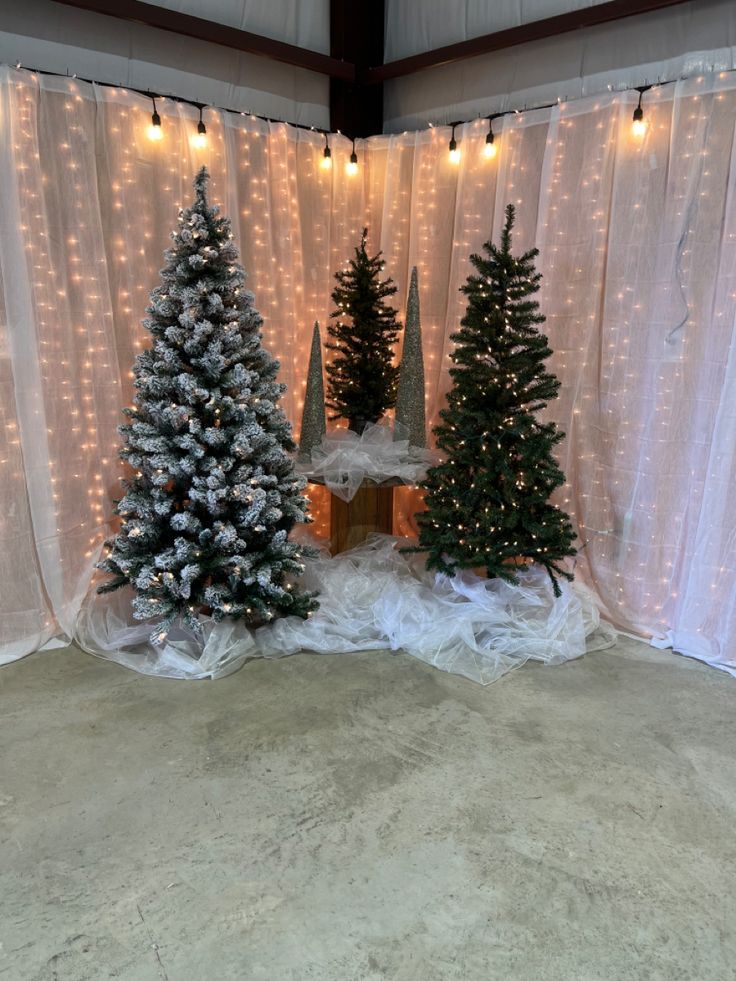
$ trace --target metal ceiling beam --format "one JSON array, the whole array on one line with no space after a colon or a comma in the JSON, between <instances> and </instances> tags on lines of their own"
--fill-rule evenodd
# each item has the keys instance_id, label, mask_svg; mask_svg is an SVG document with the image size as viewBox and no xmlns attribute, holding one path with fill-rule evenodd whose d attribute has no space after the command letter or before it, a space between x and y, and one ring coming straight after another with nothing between
<instances>
[{"instance_id":1,"label":"metal ceiling beam","mask_svg":"<svg viewBox=\"0 0 736 981\"><path fill-rule=\"evenodd\" d=\"M371 68L359 75L359 81L365 84L375 84L431 68L506 49L515 46L599 25L697 0L609 0L591 6L546 18L421 53Z\"/></svg>"},{"instance_id":2,"label":"metal ceiling beam","mask_svg":"<svg viewBox=\"0 0 736 981\"><path fill-rule=\"evenodd\" d=\"M108 16L216 44L239 51L267 58L348 82L355 82L356 72L353 64L330 56L205 19L137 0L53 0L64 5Z\"/></svg>"},{"instance_id":3,"label":"metal ceiling beam","mask_svg":"<svg viewBox=\"0 0 736 981\"><path fill-rule=\"evenodd\" d=\"M370 66L382 63L384 47L384 0L370 0L360 4L354 0L330 0L330 55L355 64L357 78L361 77ZM380 84L366 85L348 82L333 78L330 81L330 113L332 130L339 130L350 137L366 137L383 131L383 90Z\"/></svg>"}]
</instances>

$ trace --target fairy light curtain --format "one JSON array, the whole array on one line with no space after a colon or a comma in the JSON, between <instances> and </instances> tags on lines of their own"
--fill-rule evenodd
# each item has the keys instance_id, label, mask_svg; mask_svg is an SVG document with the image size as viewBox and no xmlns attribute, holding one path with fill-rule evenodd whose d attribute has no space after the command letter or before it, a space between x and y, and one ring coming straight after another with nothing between
<instances>
[{"instance_id":1,"label":"fairy light curtain","mask_svg":"<svg viewBox=\"0 0 736 981\"><path fill-rule=\"evenodd\" d=\"M569 480L560 498L577 523L583 543L576 573L594 588L605 611L616 624L725 665L736 622L735 523L736 365L732 352L736 309L736 232L734 131L736 83L732 75L709 76L651 90L644 99L647 134L639 141L630 134L635 94L607 95L495 121L497 156L482 154L489 123L483 119L456 129L460 162L449 161L447 128L358 142L359 174L345 174L352 144L332 136L333 167L322 169L322 135L206 108L207 148L192 147L198 111L163 99L158 105L166 138L153 144L147 137L151 103L135 94L4 68L0 80L1 145L0 305L0 658L11 661L73 626L118 489L117 425L131 393L131 363L145 341L140 322L178 206L188 200L192 174L202 161L212 169L212 195L233 218L246 271L265 321L265 340L282 362L286 412L299 420L313 322L328 317L333 273L347 258L365 222L400 288L396 301L403 311L412 265L419 267L429 419L435 418L449 384L449 338L464 310L460 286L469 272L468 255L499 229L507 202L518 206L517 247L540 246L541 299L563 393L552 412L569 436L559 452ZM404 489L397 494L396 530L410 530L415 497ZM326 510L317 502L317 532L326 528Z\"/></svg>"}]
</instances>

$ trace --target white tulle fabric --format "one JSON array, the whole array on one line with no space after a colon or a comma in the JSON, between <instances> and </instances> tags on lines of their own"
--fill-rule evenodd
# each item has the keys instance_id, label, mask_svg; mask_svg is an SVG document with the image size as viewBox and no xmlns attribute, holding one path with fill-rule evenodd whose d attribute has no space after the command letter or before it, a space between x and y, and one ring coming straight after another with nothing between
<instances>
[{"instance_id":1,"label":"white tulle fabric","mask_svg":"<svg viewBox=\"0 0 736 981\"><path fill-rule=\"evenodd\" d=\"M368 424L360 436L351 430L339 429L326 434L319 445L312 450L310 461L299 463L299 469L307 477L324 483L334 495L350 502L365 479L378 483L395 478L406 484L416 484L423 479L428 468L436 457L432 451L409 446L408 439L395 439L392 425L386 421L376 424Z\"/></svg>"},{"instance_id":2,"label":"white tulle fabric","mask_svg":"<svg viewBox=\"0 0 736 981\"><path fill-rule=\"evenodd\" d=\"M228 621L217 623L210 618L201 617L199 633L181 623L172 627L163 643L153 641L158 632L157 623L150 621L139 623L132 619L132 592L128 589L121 589L115 593L98 595L92 589L85 598L76 626L74 640L83 650L115 662L143 674L173 679L192 680L223 677L238 669L247 659L258 655L253 635L242 623Z\"/></svg>"},{"instance_id":3,"label":"white tulle fabric","mask_svg":"<svg viewBox=\"0 0 736 981\"><path fill-rule=\"evenodd\" d=\"M409 541L376 534L364 544L332 559L325 553L307 563L304 586L320 591L320 608L310 619L286 618L252 632L239 623L217 623L202 617L200 634L177 626L160 645L150 639L158 633L155 622L132 625L129 594L88 595L78 622L76 642L86 650L146 674L179 679L217 678L228 674L253 657L276 658L305 650L328 655L387 649L404 652L435 667L486 686L530 659L556 665L615 643L616 630L601 621L591 593L583 585L562 583L562 595L555 599L547 573L538 568L520 569L518 585L483 579L468 571L451 578L426 571L422 557L399 551Z\"/></svg>"}]
</instances>

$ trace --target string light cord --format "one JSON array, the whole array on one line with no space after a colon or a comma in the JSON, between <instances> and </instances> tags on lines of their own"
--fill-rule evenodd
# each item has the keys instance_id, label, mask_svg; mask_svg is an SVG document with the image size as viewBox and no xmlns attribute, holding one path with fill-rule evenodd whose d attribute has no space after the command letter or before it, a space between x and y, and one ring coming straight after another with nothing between
<instances>
[{"instance_id":1,"label":"string light cord","mask_svg":"<svg viewBox=\"0 0 736 981\"><path fill-rule=\"evenodd\" d=\"M268 116L250 111L238 110L213 104L205 104L189 98L172 94L155 93L150 90L141 89L120 83L105 82L82 76L23 66L20 62L16 62L14 67L18 70L24 70L33 74L59 78L70 78L100 87L118 89L140 95L148 99L167 99L173 102L191 106L198 110L206 108L236 116L247 116L271 123L282 123L306 132L315 132L328 137L336 135L347 135L320 127L293 122L287 119ZM428 128L450 127L453 131L458 128L482 118L492 122L510 115L520 115L524 112L549 109L561 104L564 100L558 99L553 102L545 103L529 107L507 109L488 114L481 114L465 120L458 120L451 122L428 122ZM651 89L664 87L693 76L682 75L675 78L662 80L641 86L627 86L617 91L624 92L639 92L641 102L641 94ZM736 68L718 70L719 75L735 73Z\"/></svg>"},{"instance_id":2,"label":"string light cord","mask_svg":"<svg viewBox=\"0 0 736 981\"><path fill-rule=\"evenodd\" d=\"M489 135L492 131L495 138L500 134L493 129L493 121L512 115L520 116L526 112L555 108L569 100L559 98L552 102L542 103L532 106L525 105L521 108L511 108L488 114L480 114L465 120L441 121L429 121L427 125L431 129L449 128L451 132L451 138L455 138L455 132L457 128L485 119L489 122ZM638 93L639 97L636 109L637 119L643 118L643 110L642 100L643 94L653 89L657 89L676 84L689 78L699 76L683 75L675 78L659 80L655 83L648 83L643 85L623 87L619 89L609 91L619 93ZM736 68L720 69L716 72L720 76L736 72ZM709 73L699 72L701 76ZM640 109L642 116L637 116Z\"/></svg>"},{"instance_id":3,"label":"string light cord","mask_svg":"<svg viewBox=\"0 0 736 981\"><path fill-rule=\"evenodd\" d=\"M15 70L22 70L32 74L54 78L64 78L103 88L116 89L141 96L153 101L155 110L155 100L165 100L192 107L198 111L201 121L201 113L205 108L235 116L246 116L270 123L282 123L300 131L316 133L328 137L345 134L320 127L294 122L285 118L272 117L246 110L242 110L206 103L169 93L154 92L149 89L141 89L127 84L102 81L81 75L58 72L26 66L17 61L13 66ZM357 138L345 137L354 142Z\"/></svg>"}]
</instances>

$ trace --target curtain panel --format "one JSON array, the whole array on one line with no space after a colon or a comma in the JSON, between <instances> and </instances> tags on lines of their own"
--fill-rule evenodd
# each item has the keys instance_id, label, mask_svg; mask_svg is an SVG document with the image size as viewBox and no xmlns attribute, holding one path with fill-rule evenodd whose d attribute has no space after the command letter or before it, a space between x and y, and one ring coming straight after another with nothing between
<instances>
[{"instance_id":1,"label":"curtain panel","mask_svg":"<svg viewBox=\"0 0 736 981\"><path fill-rule=\"evenodd\" d=\"M122 469L117 454L122 406L131 400L132 361L147 339L140 322L180 206L190 199L192 174L205 162L212 172L211 196L231 218L249 280L264 320L264 342L281 361L286 410L298 429L313 322L328 320L333 279L367 224L372 249L383 248L402 314L412 266L418 266L425 354L427 416L435 420L449 385L451 337L465 309L459 288L470 270L469 255L499 231L507 202L517 205L516 248L540 247L541 302L562 394L548 412L568 434L558 453L568 479L558 498L573 518L581 542L575 573L594 590L604 614L619 627L735 670L736 423L736 228L734 135L736 79L727 72L649 90L644 101L648 133L640 140L630 133L634 94L610 94L498 119L495 160L483 156L487 120L457 127L460 163L449 161L447 128L359 140L359 174L345 173L352 145L341 136L332 136L333 168L321 168L323 136L249 116L207 111L208 148L191 146L198 116L192 107L160 101L164 140L147 139L151 102L134 93L4 68L0 77L2 181L0 203L0 662L23 656L60 633L70 636L103 540L109 532ZM397 495L396 531L411 531L417 495L403 488ZM325 533L329 519L324 496L314 499L317 533Z\"/></svg>"}]
</instances>

